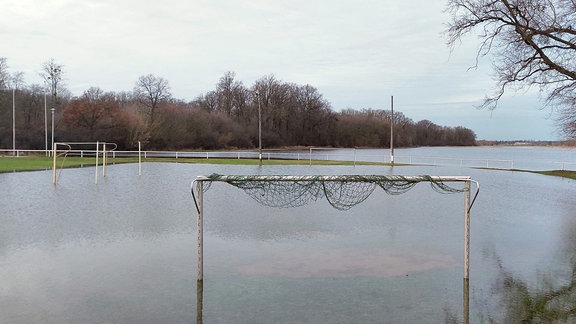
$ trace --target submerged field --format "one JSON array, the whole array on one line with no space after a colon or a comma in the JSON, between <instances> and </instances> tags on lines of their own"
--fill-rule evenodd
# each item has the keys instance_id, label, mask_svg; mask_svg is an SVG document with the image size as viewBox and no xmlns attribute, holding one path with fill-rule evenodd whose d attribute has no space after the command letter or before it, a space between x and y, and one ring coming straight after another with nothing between
<instances>
[{"instance_id":1,"label":"submerged field","mask_svg":"<svg viewBox=\"0 0 576 324\"><path fill-rule=\"evenodd\" d=\"M110 165L105 179L94 185L94 168L63 169L54 187L50 171L0 174L0 184L9 189L1 198L0 312L9 323L61 322L226 323L411 322L458 323L469 317L470 322L502 322L528 314L548 315L547 309L570 301L571 263L575 229L573 200L575 187L572 180L523 172L434 166L292 165L252 165L144 162L141 176L135 163ZM465 175L481 182L481 192L472 210L470 277L468 295L463 284L463 194L439 194L423 183L402 195L387 195L378 188L363 203L347 211L334 210L323 197L299 208L271 208L260 205L239 189L216 182L204 193L204 282L200 287L196 281L197 220L190 189L191 182L199 175L240 174L334 175L338 174ZM556 296L549 303L539 296Z\"/></svg>"}]
</instances>

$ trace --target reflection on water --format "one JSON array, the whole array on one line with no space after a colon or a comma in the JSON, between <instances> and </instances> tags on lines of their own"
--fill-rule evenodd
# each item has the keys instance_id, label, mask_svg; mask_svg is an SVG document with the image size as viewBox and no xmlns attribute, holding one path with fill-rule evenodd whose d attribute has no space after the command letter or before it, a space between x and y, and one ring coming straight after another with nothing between
<instances>
[{"instance_id":1,"label":"reflection on water","mask_svg":"<svg viewBox=\"0 0 576 324\"><path fill-rule=\"evenodd\" d=\"M495 283L495 291L505 309L502 319L506 322L539 323L576 323L576 217L576 213L572 207L565 212L567 217L563 220L559 246L553 254L558 261L557 263L541 269L536 281L531 281L509 269L506 262L497 255L493 257L498 269L498 278Z\"/></svg>"},{"instance_id":2,"label":"reflection on water","mask_svg":"<svg viewBox=\"0 0 576 324\"><path fill-rule=\"evenodd\" d=\"M469 314L471 323L503 322L519 318L547 319L574 304L572 289L575 252L574 182L535 174L453 168L387 167L227 166L147 163L140 178L135 165L112 165L105 180L93 185L93 169L65 169L56 187L52 186L50 171L0 175L0 186L8 189L0 198L0 311L6 323L75 323L98 322L129 323L253 323L450 322L465 322ZM367 201L346 212L334 210L324 199L295 210L263 208L239 190L224 184L214 184L205 196L205 280L199 285L196 280L196 214L189 190L194 177L213 173L228 174L398 174L470 175L482 183L482 193L472 211L471 276L469 287L463 284L463 195L441 195L422 185L403 195L373 194ZM543 316L535 311L543 304Z\"/></svg>"}]
</instances>

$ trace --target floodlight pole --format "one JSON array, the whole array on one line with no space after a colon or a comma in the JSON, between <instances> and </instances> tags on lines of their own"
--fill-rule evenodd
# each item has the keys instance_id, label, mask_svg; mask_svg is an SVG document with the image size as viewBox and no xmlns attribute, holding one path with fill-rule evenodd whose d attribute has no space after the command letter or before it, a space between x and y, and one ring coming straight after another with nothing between
<instances>
[{"instance_id":1,"label":"floodlight pole","mask_svg":"<svg viewBox=\"0 0 576 324\"><path fill-rule=\"evenodd\" d=\"M57 144L56 143L52 143L52 147L53 163L53 184L56 185L57 178L56 167L56 148Z\"/></svg>"},{"instance_id":2,"label":"floodlight pole","mask_svg":"<svg viewBox=\"0 0 576 324\"><path fill-rule=\"evenodd\" d=\"M44 95L44 107L45 131L45 148L46 156L49 156L48 145L48 134L47 115L47 97L45 92Z\"/></svg>"},{"instance_id":3,"label":"floodlight pole","mask_svg":"<svg viewBox=\"0 0 576 324\"><path fill-rule=\"evenodd\" d=\"M12 91L12 104L13 126L12 124L13 132L12 137L13 155L16 156L16 145L15 136L16 132L15 129L16 125L15 120L15 88L13 88Z\"/></svg>"},{"instance_id":4,"label":"floodlight pole","mask_svg":"<svg viewBox=\"0 0 576 324\"><path fill-rule=\"evenodd\" d=\"M259 162L261 165L262 161L262 133L261 112L260 93L258 90L256 93L258 104L258 129L259 149Z\"/></svg>"},{"instance_id":5,"label":"floodlight pole","mask_svg":"<svg viewBox=\"0 0 576 324\"><path fill-rule=\"evenodd\" d=\"M54 123L54 119L55 109L53 106L51 109L51 139L52 147L54 147L54 127L55 129ZM55 152L55 149L54 150Z\"/></svg>"},{"instance_id":6,"label":"floodlight pole","mask_svg":"<svg viewBox=\"0 0 576 324\"><path fill-rule=\"evenodd\" d=\"M99 151L99 141L96 142L95 159L95 184L98 184L98 169L99 163L98 159Z\"/></svg>"},{"instance_id":7,"label":"floodlight pole","mask_svg":"<svg viewBox=\"0 0 576 324\"><path fill-rule=\"evenodd\" d=\"M394 104L393 96L391 96L391 108L390 127L391 127L390 132L390 162L393 167L394 164L394 112L393 108Z\"/></svg>"}]
</instances>

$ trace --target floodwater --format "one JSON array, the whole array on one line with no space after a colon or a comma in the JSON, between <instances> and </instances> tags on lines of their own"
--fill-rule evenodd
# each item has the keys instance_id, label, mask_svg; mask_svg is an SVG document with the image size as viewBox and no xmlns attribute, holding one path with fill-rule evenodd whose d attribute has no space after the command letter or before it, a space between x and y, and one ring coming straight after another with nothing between
<instances>
[{"instance_id":1,"label":"floodwater","mask_svg":"<svg viewBox=\"0 0 576 324\"><path fill-rule=\"evenodd\" d=\"M0 174L0 185L4 190L0 202L0 323L451 323L519 322L523 319L548 322L567 314L574 307L573 274L576 258L576 190L575 181L521 172L482 170L460 167L294 166L241 166L144 163L141 177L136 164L108 166L107 177L94 184L94 168L67 169L60 172L57 186L53 186L50 171ZM471 213L471 262L469 288L463 281L464 194L439 194L423 182L403 195L391 196L378 189L363 203L345 212L334 209L323 199L298 208L270 208L259 205L238 188L215 182L204 196L204 282L200 287L196 280L196 213L189 186L197 175L224 174L337 174L464 175L479 181L482 189Z\"/></svg>"}]
</instances>

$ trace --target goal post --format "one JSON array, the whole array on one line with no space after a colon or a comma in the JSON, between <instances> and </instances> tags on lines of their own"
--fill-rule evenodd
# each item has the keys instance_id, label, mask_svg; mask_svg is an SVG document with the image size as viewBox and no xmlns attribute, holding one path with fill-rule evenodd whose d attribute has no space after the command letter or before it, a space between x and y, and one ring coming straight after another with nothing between
<instances>
[{"instance_id":1,"label":"goal post","mask_svg":"<svg viewBox=\"0 0 576 324\"><path fill-rule=\"evenodd\" d=\"M479 183L468 176L436 176L422 175L418 176L382 175L315 175L299 176L277 175L225 175L213 174L209 176L199 176L192 182L191 191L197 210L198 235L197 258L197 279L200 283L203 279L203 240L204 194L213 182L224 182L243 190L251 197L262 205L272 207L297 207L324 197L335 208L341 210L347 210L359 204L368 198L377 187L392 195L405 193L419 183L427 181L435 191L443 193L464 193L464 279L466 283L469 279L470 235L470 212L479 192ZM464 188L455 188L446 183L462 183ZM471 198L471 186L472 182L476 187L475 196Z\"/></svg>"},{"instance_id":2,"label":"goal post","mask_svg":"<svg viewBox=\"0 0 576 324\"><path fill-rule=\"evenodd\" d=\"M95 183L98 184L98 177L99 157L102 156L102 176L106 177L107 153L116 150L118 144L109 142L102 142L98 141L96 142L54 142L52 147L53 165L53 184L57 184L57 157L63 157L62 166L63 166L65 160L69 153L75 153L80 152L80 156L83 157L84 152L94 152L95 158ZM91 148L87 150L81 149L83 150L73 149L78 146L85 147L87 146Z\"/></svg>"}]
</instances>

